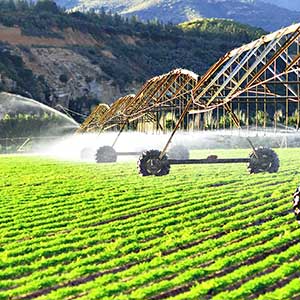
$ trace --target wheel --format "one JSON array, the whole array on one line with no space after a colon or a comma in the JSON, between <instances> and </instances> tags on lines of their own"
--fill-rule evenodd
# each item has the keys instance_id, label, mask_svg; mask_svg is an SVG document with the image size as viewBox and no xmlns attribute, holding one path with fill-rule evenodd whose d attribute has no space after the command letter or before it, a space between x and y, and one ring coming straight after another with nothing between
<instances>
[{"instance_id":1,"label":"wheel","mask_svg":"<svg viewBox=\"0 0 300 300\"><path fill-rule=\"evenodd\" d=\"M80 153L80 156L81 160L89 160L93 159L94 155L94 151L95 153L94 149L87 147L86 147L82 149Z\"/></svg>"},{"instance_id":2,"label":"wheel","mask_svg":"<svg viewBox=\"0 0 300 300\"><path fill-rule=\"evenodd\" d=\"M295 192L294 195L293 208L296 219L298 222L299 224L300 222L300 187L298 187Z\"/></svg>"},{"instance_id":3,"label":"wheel","mask_svg":"<svg viewBox=\"0 0 300 300\"><path fill-rule=\"evenodd\" d=\"M255 149L256 153L256 156L254 152L254 150L250 155L250 161L248 165L248 169L250 173L257 173L264 172L275 173L278 171L279 167L279 160L278 156L273 150L269 148L260 147Z\"/></svg>"},{"instance_id":4,"label":"wheel","mask_svg":"<svg viewBox=\"0 0 300 300\"><path fill-rule=\"evenodd\" d=\"M156 176L163 176L169 174L170 169L170 165L168 161L168 156L166 155L163 156L162 159L159 158L161 153L159 150L151 150L143 152L138 161L138 168L140 175L145 176L155 175Z\"/></svg>"},{"instance_id":5,"label":"wheel","mask_svg":"<svg viewBox=\"0 0 300 300\"><path fill-rule=\"evenodd\" d=\"M168 151L168 155L169 159L181 160L185 160L189 159L189 151L185 146L181 145L175 145Z\"/></svg>"},{"instance_id":6,"label":"wheel","mask_svg":"<svg viewBox=\"0 0 300 300\"><path fill-rule=\"evenodd\" d=\"M109 146L103 146L99 148L96 153L96 162L99 163L103 163L116 162L117 160L117 154L113 147Z\"/></svg>"}]
</instances>

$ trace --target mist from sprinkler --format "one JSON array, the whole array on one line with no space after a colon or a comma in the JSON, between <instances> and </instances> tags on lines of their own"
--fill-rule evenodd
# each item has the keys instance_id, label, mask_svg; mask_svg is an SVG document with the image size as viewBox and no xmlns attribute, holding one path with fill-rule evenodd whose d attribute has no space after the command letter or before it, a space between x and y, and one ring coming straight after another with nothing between
<instances>
[{"instance_id":1,"label":"mist from sprinkler","mask_svg":"<svg viewBox=\"0 0 300 300\"><path fill-rule=\"evenodd\" d=\"M169 149L176 145L183 145L189 149L203 149L207 150L220 149L251 149L246 137L250 137L255 146L267 146L267 144L277 147L281 146L283 138L288 137L289 141L294 140L298 142L300 147L300 141L298 133L288 133L284 131L274 133L274 129L271 128L260 132L243 129L228 130L202 131L187 132L181 131L176 133L169 147ZM95 162L95 155L99 147L112 145L118 133L117 131L115 132L91 133L75 134L67 136L47 144L44 144L39 154L49 156L57 159L78 161ZM157 150L162 150L171 133L152 133L130 132L123 132L116 144L114 148L117 152L137 152L141 153L146 150L156 149ZM118 161L137 161L137 155L123 155L118 157ZM87 148L92 151L92 155L88 158L82 159L81 152Z\"/></svg>"},{"instance_id":2,"label":"mist from sprinkler","mask_svg":"<svg viewBox=\"0 0 300 300\"><path fill-rule=\"evenodd\" d=\"M22 120L22 125L24 124L25 128L20 128L19 133L17 127L14 131L13 136L6 132L0 132L0 137L2 140L2 145L7 145L7 142L12 143L16 146L16 150L21 153L24 149L28 149L32 148L37 150L41 144L46 143L41 141L48 141L54 137L60 138L67 134L75 132L79 125L73 118L57 110L30 98L4 92L0 92L0 120L7 117L7 115L14 119L14 118ZM35 118L40 121L40 127L36 127L32 130L32 125L34 122Z\"/></svg>"},{"instance_id":3,"label":"mist from sprinkler","mask_svg":"<svg viewBox=\"0 0 300 300\"><path fill-rule=\"evenodd\" d=\"M113 143L118 133L117 131L111 132L75 134L75 132L79 125L75 120L63 113L46 105L29 98L3 92L0 92L0 119L7 114L31 114L42 115L45 113L59 116L65 122L60 127L51 129L44 133L45 137L51 135L58 136L54 139L49 140L45 139L35 143L34 153L38 155L44 155L59 159L78 161L82 161L81 153L83 149L88 148L94 154L85 161L94 162L97 149L102 146L111 146ZM207 149L250 148L245 138L250 137L256 146L263 145L264 140L274 143L279 147L283 138L288 137L289 141L299 142L298 133L294 128L287 128L283 125L278 124L276 130L272 127L258 130L257 128L227 129L196 131L177 131L169 148L175 145L183 145L190 149ZM130 132L123 132L120 137L115 146L116 152L141 152L152 149L162 150L171 133L152 133ZM119 156L118 161L136 160L137 156ZM63 134L67 128L71 134Z\"/></svg>"},{"instance_id":4,"label":"mist from sprinkler","mask_svg":"<svg viewBox=\"0 0 300 300\"><path fill-rule=\"evenodd\" d=\"M36 100L21 96L4 92L0 92L0 119L2 119L5 115L10 113L15 114L22 114L26 113L37 114L49 113L60 117L67 122L65 124L69 124L70 128L78 128L79 124L72 118L61 112Z\"/></svg>"}]
</instances>

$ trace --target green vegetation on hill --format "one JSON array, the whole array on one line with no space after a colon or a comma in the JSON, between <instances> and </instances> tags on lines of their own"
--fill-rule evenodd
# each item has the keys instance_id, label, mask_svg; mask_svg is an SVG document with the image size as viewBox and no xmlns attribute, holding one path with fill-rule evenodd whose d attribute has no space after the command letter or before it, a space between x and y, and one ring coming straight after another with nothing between
<instances>
[{"instance_id":1,"label":"green vegetation on hill","mask_svg":"<svg viewBox=\"0 0 300 300\"><path fill-rule=\"evenodd\" d=\"M126 163L97 165L55 161L30 157L1 157L0 169L5 171L0 178L0 299L7 299L104 299L163 299L171 296L178 299L292 299L299 294L299 241L300 229L291 210L292 204L292 194L299 183L299 149L280 150L281 168L278 174L260 174L249 176L244 165L175 166L169 176L142 178L137 175L135 165ZM218 151L219 156L246 156L247 151ZM210 153L206 152L199 153L205 157Z\"/></svg>"},{"instance_id":2,"label":"green vegetation on hill","mask_svg":"<svg viewBox=\"0 0 300 300\"><path fill-rule=\"evenodd\" d=\"M184 31L189 32L193 32L196 34L200 33L204 35L206 34L207 38L211 35L220 37L224 39L231 40L255 40L259 36L261 36L266 33L262 29L239 23L226 19L220 19L213 18L209 19L201 19L183 23L179 25Z\"/></svg>"}]
</instances>

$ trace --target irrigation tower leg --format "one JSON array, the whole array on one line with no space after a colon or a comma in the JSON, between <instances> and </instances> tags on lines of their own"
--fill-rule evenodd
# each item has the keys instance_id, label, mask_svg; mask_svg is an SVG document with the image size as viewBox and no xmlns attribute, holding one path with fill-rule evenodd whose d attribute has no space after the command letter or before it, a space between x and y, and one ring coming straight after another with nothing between
<instances>
[{"instance_id":1,"label":"irrigation tower leg","mask_svg":"<svg viewBox=\"0 0 300 300\"><path fill-rule=\"evenodd\" d=\"M127 123L128 122L124 123L119 131L119 132L112 145L112 148L114 148L120 136L124 130L127 124Z\"/></svg>"},{"instance_id":2,"label":"irrigation tower leg","mask_svg":"<svg viewBox=\"0 0 300 300\"><path fill-rule=\"evenodd\" d=\"M173 138L173 137L178 129L182 121L187 113L189 109L191 104L192 104L194 99L193 94L192 92L191 94L191 99L187 102L186 106L179 119L168 140L165 146L161 152L159 158L160 159L162 159L166 153L169 146Z\"/></svg>"},{"instance_id":3,"label":"irrigation tower leg","mask_svg":"<svg viewBox=\"0 0 300 300\"><path fill-rule=\"evenodd\" d=\"M251 147L256 158L258 158L258 157L255 146L254 145L250 139L251 138L247 137L247 141L248 141Z\"/></svg>"}]
</instances>

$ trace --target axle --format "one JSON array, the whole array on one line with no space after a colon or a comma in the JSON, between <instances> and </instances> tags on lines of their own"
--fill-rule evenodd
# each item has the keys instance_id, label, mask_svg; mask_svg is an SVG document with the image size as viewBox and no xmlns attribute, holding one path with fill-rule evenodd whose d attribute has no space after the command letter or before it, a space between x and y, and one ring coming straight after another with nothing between
<instances>
[{"instance_id":1,"label":"axle","mask_svg":"<svg viewBox=\"0 0 300 300\"><path fill-rule=\"evenodd\" d=\"M124 156L137 155L141 155L142 151L138 152L117 152L115 153L119 156Z\"/></svg>"},{"instance_id":2,"label":"axle","mask_svg":"<svg viewBox=\"0 0 300 300\"><path fill-rule=\"evenodd\" d=\"M171 165L191 164L217 164L236 163L248 163L250 162L250 158L231 158L225 159L211 158L207 158L205 159L197 159L179 160L169 159L168 162Z\"/></svg>"}]
</instances>

